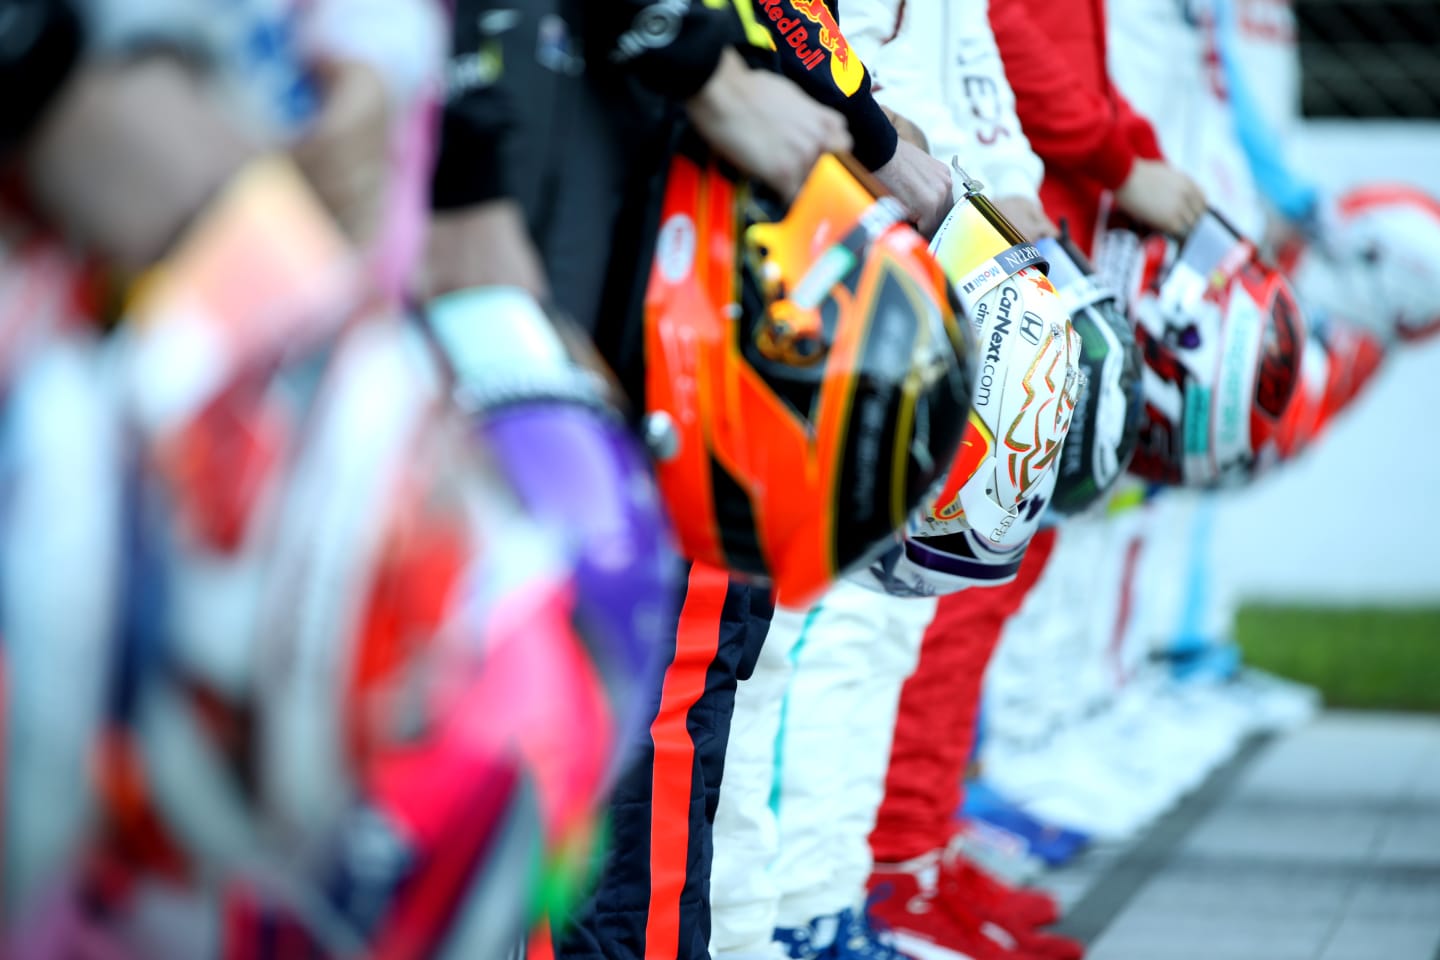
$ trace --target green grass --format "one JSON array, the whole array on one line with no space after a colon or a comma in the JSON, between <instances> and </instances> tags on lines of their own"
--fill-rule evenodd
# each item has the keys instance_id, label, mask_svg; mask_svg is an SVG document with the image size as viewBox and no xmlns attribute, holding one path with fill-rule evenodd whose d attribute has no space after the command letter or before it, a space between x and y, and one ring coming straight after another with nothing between
<instances>
[{"instance_id":1,"label":"green grass","mask_svg":"<svg viewBox=\"0 0 1440 960\"><path fill-rule=\"evenodd\" d=\"M1309 607L1249 605L1240 611L1235 633L1247 663L1320 688L1328 707L1440 712L1440 608L1410 609L1328 609Z\"/></svg>"}]
</instances>

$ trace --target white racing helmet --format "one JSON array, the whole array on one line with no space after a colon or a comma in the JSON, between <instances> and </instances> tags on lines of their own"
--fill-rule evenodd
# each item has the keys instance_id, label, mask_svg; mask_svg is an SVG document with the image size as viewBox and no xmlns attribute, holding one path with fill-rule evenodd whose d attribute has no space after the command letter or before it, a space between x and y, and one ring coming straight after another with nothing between
<instances>
[{"instance_id":1,"label":"white racing helmet","mask_svg":"<svg viewBox=\"0 0 1440 960\"><path fill-rule=\"evenodd\" d=\"M865 573L857 575L859 582L893 596L916 597L949 595L970 587L1002 585L1014 579L1034 535L1044 523L1060 474L1051 469L1018 505L1017 517L998 542L992 542L972 529L938 536L905 536L871 564Z\"/></svg>"},{"instance_id":2,"label":"white racing helmet","mask_svg":"<svg viewBox=\"0 0 1440 960\"><path fill-rule=\"evenodd\" d=\"M1399 184L1378 183L1358 186L1338 198L1323 221L1323 240L1292 254L1288 270L1303 305L1323 316L1340 318L1372 330L1385 341L1419 341L1440 332L1440 201L1419 189Z\"/></svg>"},{"instance_id":3,"label":"white racing helmet","mask_svg":"<svg viewBox=\"0 0 1440 960\"><path fill-rule=\"evenodd\" d=\"M1055 287L1046 276L1047 262L979 192L980 184L966 180L966 192L937 232L931 248L952 283L977 336L980 350L971 416L961 447L936 496L913 516L908 528L912 535L939 536L973 529L989 542L998 544L1019 517L1019 506L1057 464L1084 380L1079 369L1081 343Z\"/></svg>"},{"instance_id":4,"label":"white racing helmet","mask_svg":"<svg viewBox=\"0 0 1440 960\"><path fill-rule=\"evenodd\" d=\"M938 231L931 248L952 283L977 336L979 351L972 409L963 441L943 481L912 515L898 543L867 569L866 584L896 595L935 595L953 593L968 586L1000 584L1012 578L1054 489L1061 450L1085 380L1079 368L1081 343L1058 293L1046 275L1047 262L979 192L981 186L958 172L966 191Z\"/></svg>"}]
</instances>

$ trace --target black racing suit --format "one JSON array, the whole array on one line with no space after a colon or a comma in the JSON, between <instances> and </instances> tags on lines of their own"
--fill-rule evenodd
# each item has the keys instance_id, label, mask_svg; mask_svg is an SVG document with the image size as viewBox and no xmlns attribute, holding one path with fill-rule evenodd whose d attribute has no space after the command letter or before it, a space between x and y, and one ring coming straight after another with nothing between
<instances>
[{"instance_id":1,"label":"black racing suit","mask_svg":"<svg viewBox=\"0 0 1440 960\"><path fill-rule=\"evenodd\" d=\"M458 0L433 201L437 210L455 210L503 197L519 202L546 270L556 304L589 330L638 409L643 409L642 300L664 180L684 101L707 81L725 48L745 45L744 26L727 0L645 3L610 0L528 0L524 4ZM617 784L608 816L610 840L593 894L575 916L556 925L553 952L564 957L642 957L658 923L681 956L703 956L708 935L709 845L736 683L751 672L770 619L769 590L733 583L718 571L697 567L688 577L667 636L673 639L663 686L652 691L651 720ZM652 870L652 852L678 854L678 868ZM679 838L679 843L651 844L657 828ZM666 787L655 791L657 769Z\"/></svg>"},{"instance_id":2,"label":"black racing suit","mask_svg":"<svg viewBox=\"0 0 1440 960\"><path fill-rule=\"evenodd\" d=\"M524 4L458 0L441 148L434 190L435 208L448 211L506 196L521 203L559 305L589 330L639 409L643 409L643 328L640 314L667 167L682 121L682 102L706 83L726 46L740 50L751 63L782 69L816 97L845 113L857 142L857 156L873 169L888 161L895 148L895 132L873 101L863 66L818 69L813 50L846 59L819 40L829 10L785 0L788 18L813 14L783 33L763 0L532 0ZM610 842L594 893L578 914L553 932L556 957L636 960L657 954L697 960L708 956L710 846L736 685L752 671L773 611L768 589L743 585L698 564L691 568L671 636L676 638L661 688L652 692L651 722L614 791L609 816ZM815 35L805 61L792 31ZM833 30L824 42L840 49Z\"/></svg>"},{"instance_id":3,"label":"black racing suit","mask_svg":"<svg viewBox=\"0 0 1440 960\"><path fill-rule=\"evenodd\" d=\"M0 163L4 160L32 129L59 90L79 59L83 38L80 21L68 0L0 0L0 92Z\"/></svg>"}]
</instances>

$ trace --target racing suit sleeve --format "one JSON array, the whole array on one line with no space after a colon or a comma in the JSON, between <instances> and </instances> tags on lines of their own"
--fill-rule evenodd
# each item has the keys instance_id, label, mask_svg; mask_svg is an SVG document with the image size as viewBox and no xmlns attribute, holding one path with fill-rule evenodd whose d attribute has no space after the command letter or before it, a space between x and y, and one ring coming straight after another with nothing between
<instances>
[{"instance_id":1,"label":"racing suit sleeve","mask_svg":"<svg viewBox=\"0 0 1440 960\"><path fill-rule=\"evenodd\" d=\"M1058 48L1034 20L1024 0L992 0L990 11L991 25L1016 102L1016 111L1032 146L1047 166L1093 179L1108 189L1118 188L1128 176L1136 159L1161 159L1158 142L1150 124L1114 92L1108 97L1089 88L1077 75Z\"/></svg>"},{"instance_id":2,"label":"racing suit sleeve","mask_svg":"<svg viewBox=\"0 0 1440 960\"><path fill-rule=\"evenodd\" d=\"M953 48L946 51L949 60L957 65L957 119L964 135L975 173L984 184L989 197L1022 196L1038 202L1038 189L1044 173L1044 165L1033 149L1016 112L1016 96L1012 88L989 21L987 0L977 0L955 6L950 15L961 18L957 30L950 35ZM966 150L957 151L963 162L967 162Z\"/></svg>"},{"instance_id":3,"label":"racing suit sleeve","mask_svg":"<svg viewBox=\"0 0 1440 960\"><path fill-rule=\"evenodd\" d=\"M493 0L456 0L454 16L436 163L432 176L431 205L434 210L454 210L494 200L505 195L500 156L500 144L511 123L514 108L503 81L505 66L498 39L484 32L483 14L493 8Z\"/></svg>"},{"instance_id":4,"label":"racing suit sleeve","mask_svg":"<svg viewBox=\"0 0 1440 960\"><path fill-rule=\"evenodd\" d=\"M583 20L590 68L611 67L669 101L682 101L697 93L712 76L726 47L772 46L769 34L755 22L749 0L696 0L678 4L670 0L586 0ZM439 159L433 178L432 206L440 211L478 204L506 195L499 160L499 148L517 107L505 78L506 67L499 38L487 32L484 13L502 10L495 0L456 0L441 127Z\"/></svg>"},{"instance_id":5,"label":"racing suit sleeve","mask_svg":"<svg viewBox=\"0 0 1440 960\"><path fill-rule=\"evenodd\" d=\"M753 0L756 20L769 28L785 74L805 89L814 99L841 112L846 118L854 144L853 153L858 161L874 172L892 159L898 144L898 135L874 97L871 74L838 26L838 0Z\"/></svg>"},{"instance_id":6,"label":"racing suit sleeve","mask_svg":"<svg viewBox=\"0 0 1440 960\"><path fill-rule=\"evenodd\" d=\"M66 80L79 58L83 42L80 20L68 0L0 0L0 90L7 91L0 99L0 160L30 132Z\"/></svg>"},{"instance_id":7,"label":"racing suit sleeve","mask_svg":"<svg viewBox=\"0 0 1440 960\"><path fill-rule=\"evenodd\" d=\"M671 100L685 100L699 91L714 72L725 48L756 44L769 47L769 41L755 20L746 0L691 0L687 4L666 0L586 0L592 49L649 89Z\"/></svg>"}]
</instances>

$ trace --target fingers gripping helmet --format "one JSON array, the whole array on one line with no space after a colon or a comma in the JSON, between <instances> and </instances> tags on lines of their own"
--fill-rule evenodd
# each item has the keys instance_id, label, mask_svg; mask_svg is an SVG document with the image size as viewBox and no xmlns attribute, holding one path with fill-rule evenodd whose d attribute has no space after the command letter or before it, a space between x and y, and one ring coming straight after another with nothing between
<instances>
[{"instance_id":1,"label":"fingers gripping helmet","mask_svg":"<svg viewBox=\"0 0 1440 960\"><path fill-rule=\"evenodd\" d=\"M1082 343L1080 358L1085 381L1061 454L1055 491L1050 502L1056 512L1067 515L1082 512L1104 495L1129 464L1135 448L1144 411L1141 383L1142 358L1132 325L1120 306L1116 294L1095 279L1093 267L1065 236L1057 240L1042 238L1036 245L1050 263L1050 280L1055 284Z\"/></svg>"},{"instance_id":2,"label":"fingers gripping helmet","mask_svg":"<svg viewBox=\"0 0 1440 960\"><path fill-rule=\"evenodd\" d=\"M1290 288L1277 271L1259 259L1255 247L1214 212L1207 212L1181 244L1155 233L1139 237L1124 228L1109 231L1106 247L1133 251L1137 260L1117 271L1133 279L1128 298L1145 364L1143 377L1146 411L1130 472L1151 481L1196 487L1243 482L1277 454L1274 441L1300 378L1306 332L1302 316ZM1117 234L1130 234L1117 244Z\"/></svg>"},{"instance_id":3,"label":"fingers gripping helmet","mask_svg":"<svg viewBox=\"0 0 1440 960\"><path fill-rule=\"evenodd\" d=\"M782 220L766 221L743 187L722 174L714 161L682 152L672 165L646 306L646 434L658 462L657 475L685 554L744 576L769 578L789 604L804 604L896 530L949 463L963 431L971 393L971 350L943 273L895 204L834 156L822 157Z\"/></svg>"},{"instance_id":4,"label":"fingers gripping helmet","mask_svg":"<svg viewBox=\"0 0 1440 960\"><path fill-rule=\"evenodd\" d=\"M1061 447L1071 423L1082 379L1078 365L1081 345L1055 287L1044 273L1047 265L1041 256L979 192L980 184L967 180L967 192L938 230L932 247L959 295L979 342L974 402L963 442L940 490L923 513L911 519L910 532L916 535L938 536L973 529L992 543L998 543L1019 516L1018 506L1058 463Z\"/></svg>"},{"instance_id":5,"label":"fingers gripping helmet","mask_svg":"<svg viewBox=\"0 0 1440 960\"><path fill-rule=\"evenodd\" d=\"M1327 222L1323 245L1311 245L1300 252L1290 273L1302 303L1308 308L1364 326L1380 335L1383 341L1416 341L1440 333L1440 201L1419 189L1399 184L1378 183L1360 186L1339 197Z\"/></svg>"}]
</instances>

